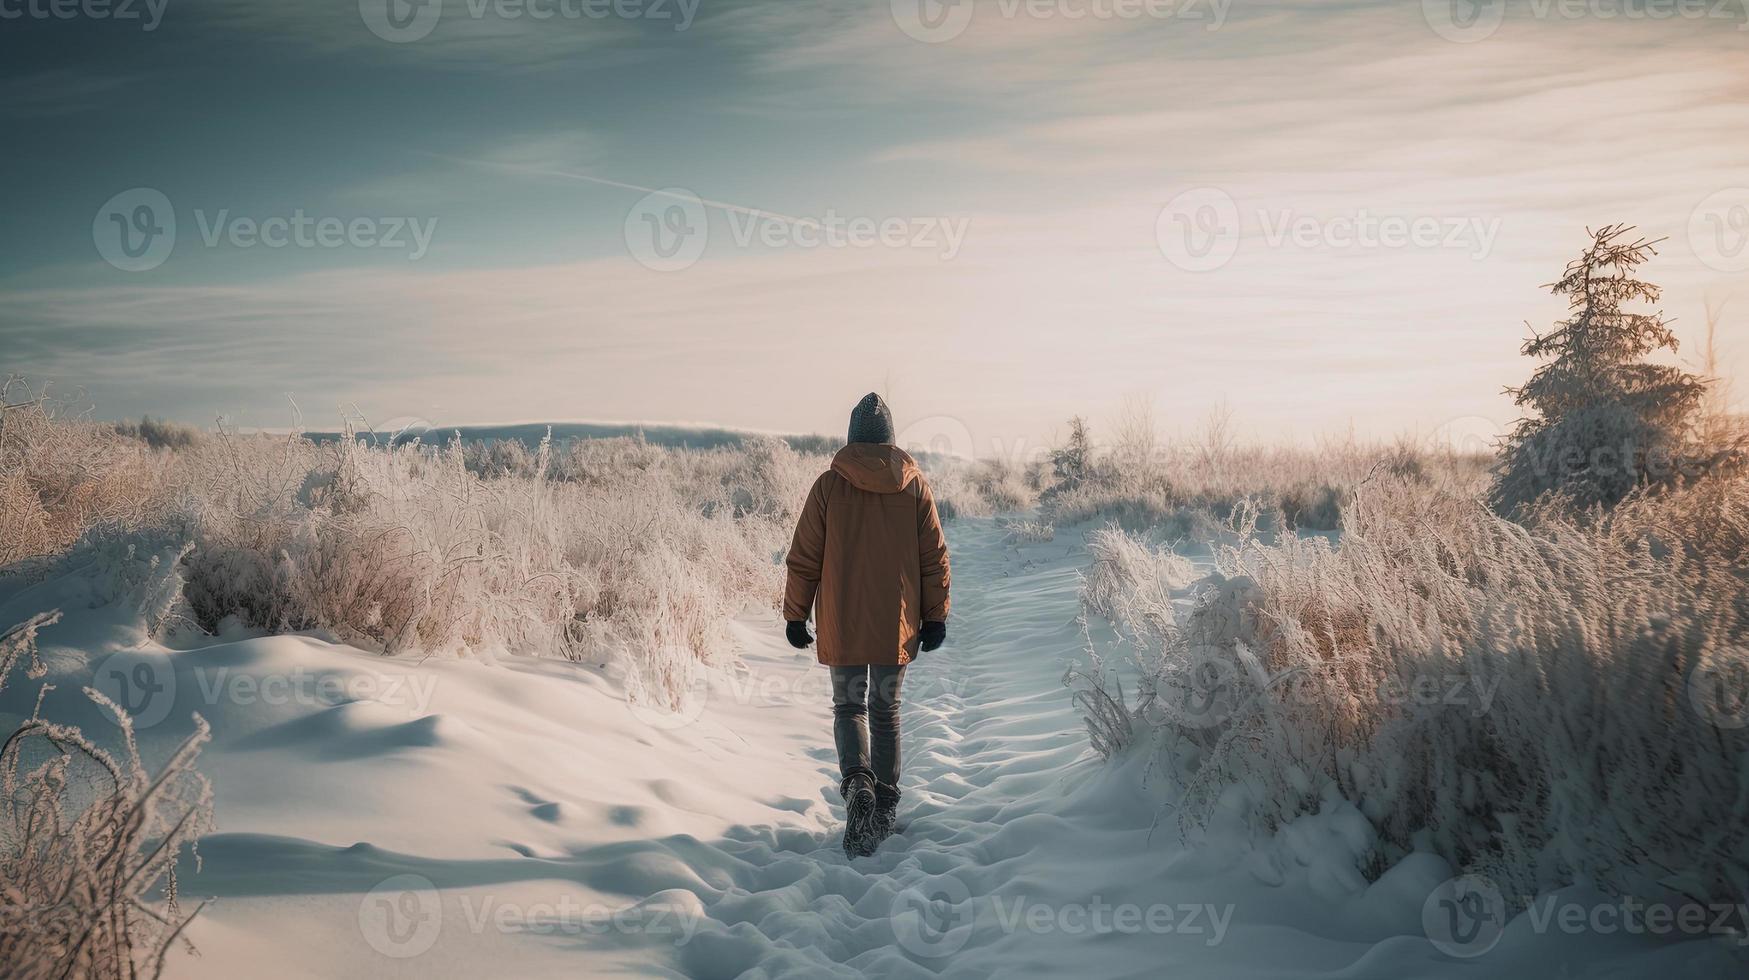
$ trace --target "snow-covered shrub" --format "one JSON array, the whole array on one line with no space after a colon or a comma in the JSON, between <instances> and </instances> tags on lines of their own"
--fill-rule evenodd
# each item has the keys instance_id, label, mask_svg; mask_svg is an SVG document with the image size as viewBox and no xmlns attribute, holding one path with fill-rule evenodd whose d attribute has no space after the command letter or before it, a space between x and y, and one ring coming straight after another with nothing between
<instances>
[{"instance_id":1,"label":"snow-covered shrub","mask_svg":"<svg viewBox=\"0 0 1749 980\"><path fill-rule=\"evenodd\" d=\"M1050 524L1036 521L1012 519L1000 524L1007 530L1006 541L1012 545L1049 543L1055 540L1055 528Z\"/></svg>"},{"instance_id":2,"label":"snow-covered shrub","mask_svg":"<svg viewBox=\"0 0 1749 980\"><path fill-rule=\"evenodd\" d=\"M138 423L119 422L114 426L118 434L141 441L156 449L187 449L193 447L201 437L201 433L192 427L165 420L142 416Z\"/></svg>"},{"instance_id":3,"label":"snow-covered shrub","mask_svg":"<svg viewBox=\"0 0 1749 980\"><path fill-rule=\"evenodd\" d=\"M773 437L749 437L739 450L720 451L710 455L728 458L729 463L718 479L737 516L753 515L792 524L798 516L813 482L828 465L824 460L803 456L783 440Z\"/></svg>"},{"instance_id":4,"label":"snow-covered shrub","mask_svg":"<svg viewBox=\"0 0 1749 980\"><path fill-rule=\"evenodd\" d=\"M781 555L809 485L828 463L824 456L802 456L781 440L753 439L738 447L696 451L657 447L635 438L576 442L556 451L551 445L491 444L483 453L456 439L442 445L345 436L326 441L221 432L179 449L151 449L111 427L58 416L46 400L10 399L0 432L0 548L5 559L32 558L37 565L110 562L153 578L146 624L156 631L173 618L213 631L228 622L260 630L321 630L364 649L442 655L511 653L622 660L650 698L667 697L684 685L693 666L726 650L729 621L750 605L774 606L781 591Z\"/></svg>"},{"instance_id":5,"label":"snow-covered shrub","mask_svg":"<svg viewBox=\"0 0 1749 980\"><path fill-rule=\"evenodd\" d=\"M1193 441L1146 446L1145 452L1123 442L1105 451L1087 448L1076 451L1078 479L1058 485L1040 499L1046 516L1060 527L1093 521L1110 522L1131 531L1151 531L1169 538L1202 537L1229 521L1241 507L1256 503L1263 527L1334 530L1356 486L1373 473L1450 488L1461 494L1485 489L1488 459L1426 448L1400 440L1390 444L1363 444L1351 440L1308 447L1239 445L1222 432Z\"/></svg>"},{"instance_id":6,"label":"snow-covered shrub","mask_svg":"<svg viewBox=\"0 0 1749 980\"><path fill-rule=\"evenodd\" d=\"M520 439L498 439L469 441L461 444L464 465L469 472L488 478L530 478L535 475L537 464L534 452Z\"/></svg>"},{"instance_id":7,"label":"snow-covered shrub","mask_svg":"<svg viewBox=\"0 0 1749 980\"><path fill-rule=\"evenodd\" d=\"M0 567L66 550L90 526L106 523L135 527L160 512L165 503L167 457L136 440L122 436L112 426L91 422L72 413L66 404L52 399L15 377L0 385Z\"/></svg>"},{"instance_id":8,"label":"snow-covered shrub","mask_svg":"<svg viewBox=\"0 0 1749 980\"><path fill-rule=\"evenodd\" d=\"M229 616L262 629L323 629L366 649L433 654L513 652L583 658L624 657L633 667L669 677L649 681L654 689L671 690L685 668L723 649L728 621L749 604L773 604L781 588L779 556L803 495L805 464L780 442L752 452L717 450L701 453L654 448L629 440L570 452L577 480L549 480L550 445L535 449L531 475L482 477L471 471L463 444L375 446L348 437L318 450L294 493L276 492L278 480L256 470L265 485L253 489L224 486L215 496L233 506L199 505L191 520L196 544L184 562L188 603L208 629ZM743 507L720 506L738 497Z\"/></svg>"},{"instance_id":9,"label":"snow-covered shrub","mask_svg":"<svg viewBox=\"0 0 1749 980\"><path fill-rule=\"evenodd\" d=\"M154 774L142 765L128 714L107 698L88 687L86 695L116 716L125 752L119 760L72 727L34 716L25 720L0 747L0 957L6 976L33 980L72 977L118 980L158 977L166 954L193 915L179 907L175 867L184 850L213 828L210 785L193 764L209 733L197 715L195 731ZM21 660L32 677L41 675L34 644L36 630L53 623L59 613L46 613L0 635L0 688Z\"/></svg>"},{"instance_id":10,"label":"snow-covered shrub","mask_svg":"<svg viewBox=\"0 0 1749 980\"><path fill-rule=\"evenodd\" d=\"M1153 548L1141 540L1112 526L1094 531L1086 540L1091 563L1082 576L1081 597L1088 609L1104 617L1139 650L1158 653L1178 631L1171 594L1198 578L1193 563L1167 550Z\"/></svg>"},{"instance_id":11,"label":"snow-covered shrub","mask_svg":"<svg viewBox=\"0 0 1749 980\"><path fill-rule=\"evenodd\" d=\"M1218 548L1217 568L1186 615L1173 617L1165 594L1171 579L1136 554L1141 542L1099 539L1086 602L1119 625L1147 666L1132 710L1156 732L1153 745L1182 783L1182 817L1188 831L1222 807L1236 807L1264 829L1311 810L1330 792L1352 800L1380 832L1379 868L1413 847L1431 848L1461 868L1486 873L1515 897L1584 878L1618 893L1735 902L1749 883L1749 767L1749 584L1741 561L1749 529L1749 483L1714 477L1674 493L1631 496L1603 520L1575 521L1551 509L1529 528L1498 518L1484 503L1417 483L1378 479L1362 484L1344 517L1340 543L1285 535Z\"/></svg>"},{"instance_id":12,"label":"snow-covered shrub","mask_svg":"<svg viewBox=\"0 0 1749 980\"><path fill-rule=\"evenodd\" d=\"M1026 467L1005 459L982 459L971 461L934 456L923 461L942 519L950 520L960 517L983 517L1030 510L1039 500L1039 467Z\"/></svg>"},{"instance_id":13,"label":"snow-covered shrub","mask_svg":"<svg viewBox=\"0 0 1749 980\"><path fill-rule=\"evenodd\" d=\"M1310 530L1333 530L1339 527L1343 501L1347 494L1343 489L1326 484L1291 486L1281 492L1278 499L1283 517L1288 527Z\"/></svg>"}]
</instances>

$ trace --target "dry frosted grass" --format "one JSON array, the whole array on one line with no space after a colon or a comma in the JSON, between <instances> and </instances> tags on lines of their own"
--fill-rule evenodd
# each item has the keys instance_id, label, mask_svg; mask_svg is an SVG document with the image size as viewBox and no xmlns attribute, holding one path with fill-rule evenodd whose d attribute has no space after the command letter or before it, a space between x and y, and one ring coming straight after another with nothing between
<instances>
[{"instance_id":1,"label":"dry frosted grass","mask_svg":"<svg viewBox=\"0 0 1749 980\"><path fill-rule=\"evenodd\" d=\"M949 521L961 517L985 517L1029 511L1036 505L1047 479L1041 465L1023 465L1004 459L967 460L926 455L919 460L929 477L941 518Z\"/></svg>"},{"instance_id":2,"label":"dry frosted grass","mask_svg":"<svg viewBox=\"0 0 1749 980\"><path fill-rule=\"evenodd\" d=\"M1216 550L1217 569L1184 614L1174 609L1169 592L1182 582L1178 564L1119 532L1097 535L1084 598L1132 643L1145 668L1136 701L1125 704L1097 670L1079 678L1090 725L1110 752L1144 735L1183 784L1183 825L1191 830L1223 810L1270 828L1336 795L1353 801L1381 832L1380 866L1418 844L1495 879L1507 895L1523 896L1583 878L1620 893L1736 902L1749 884L1749 769L1749 708L1738 702L1749 670L1745 545L1749 543L1749 482L1718 477L1665 496L1635 496L1610 513L1575 518L1548 507L1527 527L1498 518L1480 502L1412 480L1379 478L1362 483L1343 518L1341 539L1254 536Z\"/></svg>"},{"instance_id":3,"label":"dry frosted grass","mask_svg":"<svg viewBox=\"0 0 1749 980\"><path fill-rule=\"evenodd\" d=\"M1096 521L1110 522L1131 530L1158 529L1170 537L1205 537L1230 520L1237 509L1246 502L1259 505L1263 524L1330 531L1339 525L1342 507L1351 499L1355 488L1371 474L1383 474L1462 492L1482 489L1487 479L1487 458L1424 449L1413 446L1333 442L1314 448L1237 446L1220 435L1197 441L1165 445L1117 446L1095 453L1079 479L1062 482L1044 494L1045 513L1060 526Z\"/></svg>"},{"instance_id":4,"label":"dry frosted grass","mask_svg":"<svg viewBox=\"0 0 1749 980\"><path fill-rule=\"evenodd\" d=\"M101 524L137 524L163 505L166 455L116 431L115 427L89 421L72 412L67 405L13 377L0 384L0 567L67 549L89 527Z\"/></svg>"},{"instance_id":5,"label":"dry frosted grass","mask_svg":"<svg viewBox=\"0 0 1749 980\"><path fill-rule=\"evenodd\" d=\"M196 499L189 519L195 548L184 561L185 593L196 620L211 629L230 616L259 629L326 629L352 644L389 653L558 655L574 659L625 658L642 688L664 697L681 687L692 665L722 650L729 621L750 604L771 605L781 588L781 566L775 561L817 466L773 439L735 451L692 452L660 449L632 440L579 443L558 451L545 444L532 453L526 469L514 462L486 478L472 471L463 445L377 447L349 438L321 447L291 444L292 466L258 445L256 463L235 465L236 480L224 481Z\"/></svg>"},{"instance_id":6,"label":"dry frosted grass","mask_svg":"<svg viewBox=\"0 0 1749 980\"><path fill-rule=\"evenodd\" d=\"M800 502L827 460L799 454L778 439L756 439L739 448L702 451L664 449L633 439L584 441L560 446L401 443L349 437L320 444L298 437L215 435L154 448L111 427L58 416L47 401L11 399L1 432L0 533L11 574L44 575L84 537L80 553L103 553L133 542L180 545L180 594L162 610L166 622L182 617L212 632L228 622L260 630L321 630L368 650L436 655L516 653L626 662L637 696L663 701L682 688L695 664L724 650L730 620L751 604L771 606L782 589L780 557Z\"/></svg>"},{"instance_id":7,"label":"dry frosted grass","mask_svg":"<svg viewBox=\"0 0 1749 980\"><path fill-rule=\"evenodd\" d=\"M175 869L180 854L212 828L211 789L192 765L209 731L196 715L196 730L154 775L142 766L127 713L89 687L84 693L117 717L125 752L119 760L90 741L78 729L33 716L22 723L0 748L0 891L0 957L6 976L31 980L73 977L117 980L159 976L165 956L193 915L179 907ZM35 655L35 632L60 618L48 612L0 635L0 688L21 661L30 677L43 674Z\"/></svg>"}]
</instances>

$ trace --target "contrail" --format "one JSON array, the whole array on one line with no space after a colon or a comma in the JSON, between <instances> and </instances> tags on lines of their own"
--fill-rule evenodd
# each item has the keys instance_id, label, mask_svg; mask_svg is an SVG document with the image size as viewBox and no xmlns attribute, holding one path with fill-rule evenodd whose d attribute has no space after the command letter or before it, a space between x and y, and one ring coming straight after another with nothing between
<instances>
[{"instance_id":1,"label":"contrail","mask_svg":"<svg viewBox=\"0 0 1749 980\"><path fill-rule=\"evenodd\" d=\"M418 151L423 155L459 164L495 169L536 176L555 177L592 183L686 201L698 201L708 207L762 219L777 219L795 226L821 228L819 220L792 216L759 208L748 207L732 203L705 199L689 193L679 193L669 189L657 188L582 173L493 161L473 159L423 151Z\"/></svg>"}]
</instances>

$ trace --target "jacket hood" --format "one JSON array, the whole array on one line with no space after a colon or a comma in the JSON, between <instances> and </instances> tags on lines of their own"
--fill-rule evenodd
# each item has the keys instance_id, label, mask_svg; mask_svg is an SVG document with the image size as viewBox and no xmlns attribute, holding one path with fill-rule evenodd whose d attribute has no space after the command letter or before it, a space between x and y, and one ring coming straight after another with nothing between
<instances>
[{"instance_id":1,"label":"jacket hood","mask_svg":"<svg viewBox=\"0 0 1749 980\"><path fill-rule=\"evenodd\" d=\"M846 446L836 454L830 468L858 489L870 492L888 494L901 492L914 482L921 479L921 472L915 461L904 451L893 445L865 443L853 443Z\"/></svg>"}]
</instances>

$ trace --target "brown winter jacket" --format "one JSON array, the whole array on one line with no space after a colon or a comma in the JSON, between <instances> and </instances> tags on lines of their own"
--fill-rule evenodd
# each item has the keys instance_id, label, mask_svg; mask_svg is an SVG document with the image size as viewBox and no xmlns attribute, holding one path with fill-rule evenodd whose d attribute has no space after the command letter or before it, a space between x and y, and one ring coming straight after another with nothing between
<instances>
[{"instance_id":1,"label":"brown winter jacket","mask_svg":"<svg viewBox=\"0 0 1749 980\"><path fill-rule=\"evenodd\" d=\"M784 618L790 622L806 620L811 607L815 614L818 662L831 666L904 665L916 656L921 621L946 621L949 609L949 555L930 487L911 456L892 445L852 442L836 455L831 468L814 482L798 522L788 555Z\"/></svg>"}]
</instances>

